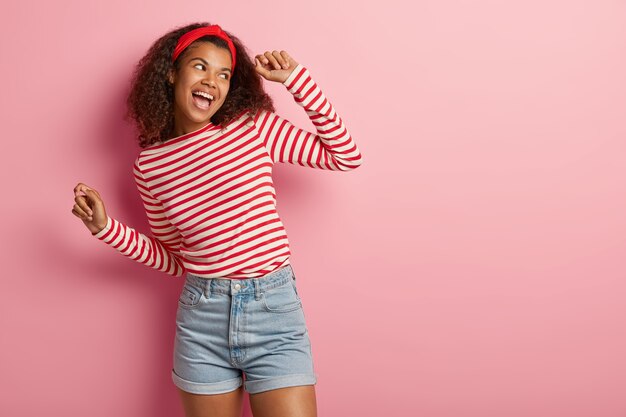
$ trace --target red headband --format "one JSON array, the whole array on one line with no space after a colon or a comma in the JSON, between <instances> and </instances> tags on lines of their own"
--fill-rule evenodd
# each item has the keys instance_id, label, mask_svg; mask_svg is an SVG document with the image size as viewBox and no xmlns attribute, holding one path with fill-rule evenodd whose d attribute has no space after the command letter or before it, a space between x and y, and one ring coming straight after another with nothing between
<instances>
[{"instance_id":1,"label":"red headband","mask_svg":"<svg viewBox=\"0 0 626 417\"><path fill-rule=\"evenodd\" d=\"M230 51L232 59L232 71L234 71L236 60L236 56L234 44L225 32L217 25L211 25L198 28L187 32L180 37L173 53L172 61L175 61L185 48L186 48L193 42L199 38L206 35L214 35L226 41Z\"/></svg>"}]
</instances>

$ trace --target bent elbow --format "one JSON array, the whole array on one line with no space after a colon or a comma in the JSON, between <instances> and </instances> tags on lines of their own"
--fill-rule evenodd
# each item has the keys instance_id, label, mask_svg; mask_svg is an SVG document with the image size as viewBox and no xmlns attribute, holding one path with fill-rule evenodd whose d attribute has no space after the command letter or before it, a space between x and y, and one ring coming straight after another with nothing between
<instances>
[{"instance_id":1,"label":"bent elbow","mask_svg":"<svg viewBox=\"0 0 626 417\"><path fill-rule=\"evenodd\" d=\"M355 155L349 158L342 159L342 163L339 168L343 171L351 171L356 169L362 165L363 159L361 153L357 150Z\"/></svg>"}]
</instances>

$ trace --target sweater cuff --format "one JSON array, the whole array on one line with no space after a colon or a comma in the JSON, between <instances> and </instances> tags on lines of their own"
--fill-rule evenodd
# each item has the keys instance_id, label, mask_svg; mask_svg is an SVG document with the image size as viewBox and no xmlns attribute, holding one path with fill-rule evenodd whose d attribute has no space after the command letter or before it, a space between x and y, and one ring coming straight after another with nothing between
<instances>
[{"instance_id":1,"label":"sweater cuff","mask_svg":"<svg viewBox=\"0 0 626 417\"><path fill-rule=\"evenodd\" d=\"M287 88L287 89L291 91L291 90L294 86L294 80L307 71L305 67L301 64L298 64L289 76L283 83Z\"/></svg>"},{"instance_id":2,"label":"sweater cuff","mask_svg":"<svg viewBox=\"0 0 626 417\"><path fill-rule=\"evenodd\" d=\"M112 218L107 215L107 222L104 228L98 232L94 234L93 232L92 235L93 236L101 240L102 240L104 235L108 233L112 226Z\"/></svg>"}]
</instances>

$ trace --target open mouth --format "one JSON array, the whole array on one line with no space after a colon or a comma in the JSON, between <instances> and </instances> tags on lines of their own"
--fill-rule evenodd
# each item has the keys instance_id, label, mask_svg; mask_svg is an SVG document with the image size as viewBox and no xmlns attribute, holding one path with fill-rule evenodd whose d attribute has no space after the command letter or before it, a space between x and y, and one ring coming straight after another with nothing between
<instances>
[{"instance_id":1,"label":"open mouth","mask_svg":"<svg viewBox=\"0 0 626 417\"><path fill-rule=\"evenodd\" d=\"M203 110L209 109L211 105L214 100L214 96L210 94L203 91L192 91L192 98L195 105L199 108Z\"/></svg>"}]
</instances>

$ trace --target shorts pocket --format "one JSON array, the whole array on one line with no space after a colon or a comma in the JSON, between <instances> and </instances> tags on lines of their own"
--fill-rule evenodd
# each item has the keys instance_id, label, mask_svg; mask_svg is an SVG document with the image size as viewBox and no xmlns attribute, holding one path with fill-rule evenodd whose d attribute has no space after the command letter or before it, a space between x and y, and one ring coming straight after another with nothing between
<instances>
[{"instance_id":1,"label":"shorts pocket","mask_svg":"<svg viewBox=\"0 0 626 417\"><path fill-rule=\"evenodd\" d=\"M202 296L202 289L193 284L189 282L186 282L183 287L181 293L179 297L178 303L180 307L188 309L192 309L196 307L200 304L200 300Z\"/></svg>"},{"instance_id":2,"label":"shorts pocket","mask_svg":"<svg viewBox=\"0 0 626 417\"><path fill-rule=\"evenodd\" d=\"M290 281L282 285L264 291L262 294L263 305L266 310L270 312L281 313L293 311L301 308L302 304L295 288L294 280L290 278Z\"/></svg>"}]
</instances>

